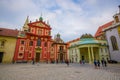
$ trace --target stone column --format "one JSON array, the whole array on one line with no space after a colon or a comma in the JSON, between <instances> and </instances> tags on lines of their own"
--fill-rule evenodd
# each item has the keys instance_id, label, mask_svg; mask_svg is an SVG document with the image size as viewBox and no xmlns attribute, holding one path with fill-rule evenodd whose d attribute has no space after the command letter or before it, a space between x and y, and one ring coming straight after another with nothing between
<instances>
[{"instance_id":1,"label":"stone column","mask_svg":"<svg viewBox=\"0 0 120 80\"><path fill-rule=\"evenodd\" d=\"M78 63L81 59L80 48L77 48L78 58Z\"/></svg>"},{"instance_id":2,"label":"stone column","mask_svg":"<svg viewBox=\"0 0 120 80\"><path fill-rule=\"evenodd\" d=\"M91 47L92 58L94 62L94 58L93 47Z\"/></svg>"},{"instance_id":3,"label":"stone column","mask_svg":"<svg viewBox=\"0 0 120 80\"><path fill-rule=\"evenodd\" d=\"M90 48L88 46L88 53L89 59L89 63L91 63L91 59L90 52Z\"/></svg>"}]
</instances>

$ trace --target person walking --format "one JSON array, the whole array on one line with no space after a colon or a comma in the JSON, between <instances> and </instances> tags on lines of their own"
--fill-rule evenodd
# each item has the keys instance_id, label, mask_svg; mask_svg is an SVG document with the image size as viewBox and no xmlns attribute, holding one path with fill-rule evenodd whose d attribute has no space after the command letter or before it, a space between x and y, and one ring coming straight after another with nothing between
<instances>
[{"instance_id":1,"label":"person walking","mask_svg":"<svg viewBox=\"0 0 120 80\"><path fill-rule=\"evenodd\" d=\"M34 65L35 64L34 57L32 60L32 64Z\"/></svg>"},{"instance_id":2,"label":"person walking","mask_svg":"<svg viewBox=\"0 0 120 80\"><path fill-rule=\"evenodd\" d=\"M103 67L107 67L107 62L104 58L101 60L102 66Z\"/></svg>"},{"instance_id":3,"label":"person walking","mask_svg":"<svg viewBox=\"0 0 120 80\"><path fill-rule=\"evenodd\" d=\"M82 64L82 61L80 59L79 63Z\"/></svg>"},{"instance_id":4,"label":"person walking","mask_svg":"<svg viewBox=\"0 0 120 80\"><path fill-rule=\"evenodd\" d=\"M69 66L69 61L67 59L66 62L67 66Z\"/></svg>"},{"instance_id":5,"label":"person walking","mask_svg":"<svg viewBox=\"0 0 120 80\"><path fill-rule=\"evenodd\" d=\"M100 61L98 59L97 64L98 69L100 69Z\"/></svg>"},{"instance_id":6,"label":"person walking","mask_svg":"<svg viewBox=\"0 0 120 80\"><path fill-rule=\"evenodd\" d=\"M107 62L108 61L104 60L104 66L107 67Z\"/></svg>"},{"instance_id":7,"label":"person walking","mask_svg":"<svg viewBox=\"0 0 120 80\"><path fill-rule=\"evenodd\" d=\"M95 58L94 62L94 66L96 70L97 68L97 62Z\"/></svg>"},{"instance_id":8,"label":"person walking","mask_svg":"<svg viewBox=\"0 0 120 80\"><path fill-rule=\"evenodd\" d=\"M103 68L104 66L104 60L102 58L101 62Z\"/></svg>"}]
</instances>

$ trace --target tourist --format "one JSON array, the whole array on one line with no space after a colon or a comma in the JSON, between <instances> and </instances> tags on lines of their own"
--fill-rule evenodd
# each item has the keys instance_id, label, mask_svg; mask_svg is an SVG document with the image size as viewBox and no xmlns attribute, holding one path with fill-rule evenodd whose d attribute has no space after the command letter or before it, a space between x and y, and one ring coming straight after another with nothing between
<instances>
[{"instance_id":1,"label":"tourist","mask_svg":"<svg viewBox=\"0 0 120 80\"><path fill-rule=\"evenodd\" d=\"M82 64L82 61L80 59L79 63Z\"/></svg>"},{"instance_id":2,"label":"tourist","mask_svg":"<svg viewBox=\"0 0 120 80\"><path fill-rule=\"evenodd\" d=\"M97 69L97 61L95 59L94 62L95 69Z\"/></svg>"},{"instance_id":3,"label":"tourist","mask_svg":"<svg viewBox=\"0 0 120 80\"><path fill-rule=\"evenodd\" d=\"M82 64L85 64L85 60L82 60Z\"/></svg>"},{"instance_id":4,"label":"tourist","mask_svg":"<svg viewBox=\"0 0 120 80\"><path fill-rule=\"evenodd\" d=\"M102 58L101 63L102 63L102 67L104 67L104 58Z\"/></svg>"},{"instance_id":5,"label":"tourist","mask_svg":"<svg viewBox=\"0 0 120 80\"><path fill-rule=\"evenodd\" d=\"M108 61L104 60L104 57L101 61L102 65L102 67L107 67L107 62Z\"/></svg>"},{"instance_id":6,"label":"tourist","mask_svg":"<svg viewBox=\"0 0 120 80\"><path fill-rule=\"evenodd\" d=\"M34 57L32 60L32 64L34 65L35 64Z\"/></svg>"},{"instance_id":7,"label":"tourist","mask_svg":"<svg viewBox=\"0 0 120 80\"><path fill-rule=\"evenodd\" d=\"M97 64L98 69L100 69L100 61L98 59Z\"/></svg>"},{"instance_id":8,"label":"tourist","mask_svg":"<svg viewBox=\"0 0 120 80\"><path fill-rule=\"evenodd\" d=\"M69 66L69 61L67 59L66 62L67 66Z\"/></svg>"},{"instance_id":9,"label":"tourist","mask_svg":"<svg viewBox=\"0 0 120 80\"><path fill-rule=\"evenodd\" d=\"M104 66L107 67L107 62L108 61L104 60Z\"/></svg>"}]
</instances>

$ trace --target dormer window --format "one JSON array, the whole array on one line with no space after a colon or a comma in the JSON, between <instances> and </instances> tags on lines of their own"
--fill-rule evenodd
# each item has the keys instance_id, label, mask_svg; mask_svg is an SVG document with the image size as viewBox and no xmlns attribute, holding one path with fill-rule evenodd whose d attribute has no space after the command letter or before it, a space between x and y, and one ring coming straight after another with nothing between
<instances>
[{"instance_id":1,"label":"dormer window","mask_svg":"<svg viewBox=\"0 0 120 80\"><path fill-rule=\"evenodd\" d=\"M115 16L115 22L118 23L119 21L119 20L118 16Z\"/></svg>"}]
</instances>

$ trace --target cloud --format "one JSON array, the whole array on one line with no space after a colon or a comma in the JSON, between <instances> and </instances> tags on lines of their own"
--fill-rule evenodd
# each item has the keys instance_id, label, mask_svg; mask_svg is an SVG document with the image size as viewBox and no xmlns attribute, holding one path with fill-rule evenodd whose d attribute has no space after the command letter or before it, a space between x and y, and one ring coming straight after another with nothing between
<instances>
[{"instance_id":1,"label":"cloud","mask_svg":"<svg viewBox=\"0 0 120 80\"><path fill-rule=\"evenodd\" d=\"M14 29L18 29L14 27L17 27L13 24L5 22L0 22L0 27L5 28Z\"/></svg>"},{"instance_id":2,"label":"cloud","mask_svg":"<svg viewBox=\"0 0 120 80\"><path fill-rule=\"evenodd\" d=\"M72 0L56 0L58 6L64 11L69 11L74 13L75 12L81 12L82 10L80 6L80 5L75 4Z\"/></svg>"},{"instance_id":3,"label":"cloud","mask_svg":"<svg viewBox=\"0 0 120 80\"><path fill-rule=\"evenodd\" d=\"M34 12L34 9L38 8L36 6L32 1L33 0L1 0L0 3L0 4L2 7L3 8L10 11L16 12L25 11L29 11L31 8Z\"/></svg>"},{"instance_id":4,"label":"cloud","mask_svg":"<svg viewBox=\"0 0 120 80\"><path fill-rule=\"evenodd\" d=\"M109 21L113 20L112 16L116 13L117 9L117 7L119 4L119 0L114 1L112 0L73 0L34 0L0 0L0 11L1 9L0 18L0 26L4 26L13 28L21 28L23 25L27 16L29 16L29 17L31 21L35 21L41 16L41 12L44 20L45 21L49 21L50 24L52 29L52 36L53 36L58 33L60 33L64 41L68 41L76 38L81 36L82 34L86 33L90 33L93 35L94 35L98 28L100 26Z\"/></svg>"}]
</instances>

